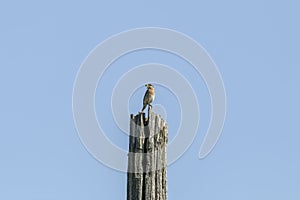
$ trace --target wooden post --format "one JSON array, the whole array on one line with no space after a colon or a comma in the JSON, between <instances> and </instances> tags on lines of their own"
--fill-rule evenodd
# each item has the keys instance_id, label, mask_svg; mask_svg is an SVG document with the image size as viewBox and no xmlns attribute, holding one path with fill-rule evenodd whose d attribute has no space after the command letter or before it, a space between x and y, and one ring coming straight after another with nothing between
<instances>
[{"instance_id":1,"label":"wooden post","mask_svg":"<svg viewBox=\"0 0 300 200\"><path fill-rule=\"evenodd\" d=\"M166 165L166 151L168 139L168 128L166 122L157 114L150 111L148 109L148 118L145 117L145 113L139 113L137 116L131 115L130 124L129 150L128 157L127 187L127 200L167 200L167 188Z\"/></svg>"}]
</instances>

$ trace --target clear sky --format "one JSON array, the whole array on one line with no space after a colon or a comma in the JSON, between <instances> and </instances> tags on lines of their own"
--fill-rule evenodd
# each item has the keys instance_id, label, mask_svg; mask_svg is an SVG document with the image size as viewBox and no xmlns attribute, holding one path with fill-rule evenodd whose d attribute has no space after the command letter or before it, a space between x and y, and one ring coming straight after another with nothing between
<instances>
[{"instance_id":1,"label":"clear sky","mask_svg":"<svg viewBox=\"0 0 300 200\"><path fill-rule=\"evenodd\" d=\"M210 101L208 93L201 77L196 76L191 67L174 55L157 51L148 51L138 52L125 56L113 64L102 79L106 86L97 89L96 100L97 117L106 132L111 133L108 137L121 148L127 149L127 138L114 123L109 106L111 91L119 77L133 66L150 62L164 63L172 66L186 77L196 90L201 112L201 117L198 134L192 145L183 156L168 168L168 198L174 200L184 199L229 200L300 199L300 136L299 119L300 107L299 78L300 70L299 51L300 41L299 12L300 4L297 0L278 1L264 0L242 1L233 0L223 1L106 1L30 1L8 1L0 3L0 56L1 60L0 77L1 104L0 109L0 199L11 200L70 199L74 200L89 199L126 199L126 175L102 165L88 153L80 141L73 121L72 108L72 92L76 75L82 62L93 48L108 37L129 29L148 26L164 27L180 31L193 38L205 48L217 65L224 81L227 95L227 117L221 138L212 152L203 160L198 159L199 148L209 124ZM174 138L180 122L180 111L177 98L163 87L157 86L157 97L154 103L163 105L166 109L170 138ZM131 98L129 111L136 114L140 108L144 89L141 85Z\"/></svg>"}]
</instances>

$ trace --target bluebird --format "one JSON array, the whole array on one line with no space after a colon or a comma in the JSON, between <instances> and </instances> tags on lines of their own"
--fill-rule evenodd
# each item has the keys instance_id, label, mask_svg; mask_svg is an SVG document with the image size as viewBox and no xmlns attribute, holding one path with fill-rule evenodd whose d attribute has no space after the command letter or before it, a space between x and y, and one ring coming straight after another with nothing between
<instances>
[{"instance_id":1,"label":"bluebird","mask_svg":"<svg viewBox=\"0 0 300 200\"><path fill-rule=\"evenodd\" d=\"M151 108L152 108L151 102L152 103L154 101L155 95L155 91L153 85L149 84L146 84L145 87L147 87L147 90L144 96L143 103L143 107L141 112L143 112L145 109L147 105Z\"/></svg>"}]
</instances>

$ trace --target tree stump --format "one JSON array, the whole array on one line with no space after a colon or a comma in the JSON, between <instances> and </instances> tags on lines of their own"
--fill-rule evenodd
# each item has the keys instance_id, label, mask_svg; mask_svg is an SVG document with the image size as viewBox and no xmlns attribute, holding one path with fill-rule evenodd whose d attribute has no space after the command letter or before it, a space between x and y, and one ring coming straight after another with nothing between
<instances>
[{"instance_id":1,"label":"tree stump","mask_svg":"<svg viewBox=\"0 0 300 200\"><path fill-rule=\"evenodd\" d=\"M128 157L127 187L127 200L166 200L167 198L166 154L166 151L168 139L168 127L165 121L158 114L154 113L149 108L148 113L148 118L145 117L145 113L139 113L137 116L131 115L130 124L129 150Z\"/></svg>"}]
</instances>

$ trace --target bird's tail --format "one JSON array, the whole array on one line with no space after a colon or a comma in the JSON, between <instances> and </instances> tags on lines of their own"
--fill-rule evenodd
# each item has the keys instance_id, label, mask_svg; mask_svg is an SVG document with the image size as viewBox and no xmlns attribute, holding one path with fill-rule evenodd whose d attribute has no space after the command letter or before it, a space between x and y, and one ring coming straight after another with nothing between
<instances>
[{"instance_id":1,"label":"bird's tail","mask_svg":"<svg viewBox=\"0 0 300 200\"><path fill-rule=\"evenodd\" d=\"M141 112L143 112L145 109L147 105L146 103L145 106L144 104Z\"/></svg>"}]
</instances>

